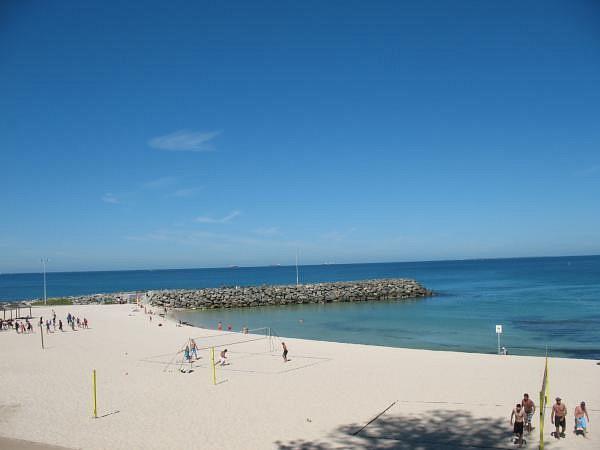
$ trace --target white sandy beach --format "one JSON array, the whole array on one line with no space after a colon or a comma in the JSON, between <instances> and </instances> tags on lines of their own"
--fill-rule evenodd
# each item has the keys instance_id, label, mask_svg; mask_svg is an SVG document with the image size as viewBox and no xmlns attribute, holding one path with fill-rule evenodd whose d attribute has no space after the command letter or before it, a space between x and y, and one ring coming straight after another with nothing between
<instances>
[{"instance_id":1,"label":"white sandy beach","mask_svg":"<svg viewBox=\"0 0 600 450\"><path fill-rule=\"evenodd\" d=\"M32 335L20 335L12 331L0 333L0 436L77 449L278 449L381 448L416 449L459 448L514 448L509 421L511 409L527 391L537 403L544 365L544 358L474 354L354 345L285 338L291 362L282 362L279 340L275 352L269 352L267 339L229 346L230 365L217 369L218 385L213 385L208 350L202 350L192 373L179 373L177 365L166 365L188 337L225 334L184 326L154 316L153 320L132 305L58 307L54 308L64 323L68 311L90 321L90 330L56 332L44 337L46 348L42 351L38 326ZM600 449L600 444L600 389L600 367L592 360L550 359L550 396L561 396L568 406L567 438L556 442L551 436L550 411L546 411L546 449ZM573 408L582 400L587 401L592 430L586 438L573 435ZM92 369L98 370L98 419L92 419ZM196 339L200 348L249 336L226 335L221 337ZM534 432L527 437L527 448L537 448L539 419L536 414ZM35 308L34 316L50 317L50 308ZM0 439L0 448L12 448L10 440ZM364 426L393 403L383 415Z\"/></svg>"}]
</instances>

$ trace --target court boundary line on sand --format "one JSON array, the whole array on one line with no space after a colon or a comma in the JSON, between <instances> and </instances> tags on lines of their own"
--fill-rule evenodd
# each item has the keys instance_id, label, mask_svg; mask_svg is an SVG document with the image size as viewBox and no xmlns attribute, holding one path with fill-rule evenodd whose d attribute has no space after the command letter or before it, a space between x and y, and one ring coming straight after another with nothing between
<instances>
[{"instance_id":1,"label":"court boundary line on sand","mask_svg":"<svg viewBox=\"0 0 600 450\"><path fill-rule=\"evenodd\" d=\"M294 360L313 360L313 362L309 362L302 365L280 370L270 371L246 369L242 369L231 367L231 362L224 366L220 366L219 370L231 372L246 373L268 375L279 375L311 367L319 364L328 362L333 360L333 358L307 355L294 355ZM153 364L167 366L172 364L181 365L187 365L191 364L191 368L207 369L211 368L209 361L198 359L191 362L183 362L179 361L175 363L168 362L152 359L173 355L171 354L163 354L140 359L137 361L146 364ZM239 352L231 352L237 356L233 361L251 358L255 356L263 356L281 358L281 354L269 352Z\"/></svg>"}]
</instances>

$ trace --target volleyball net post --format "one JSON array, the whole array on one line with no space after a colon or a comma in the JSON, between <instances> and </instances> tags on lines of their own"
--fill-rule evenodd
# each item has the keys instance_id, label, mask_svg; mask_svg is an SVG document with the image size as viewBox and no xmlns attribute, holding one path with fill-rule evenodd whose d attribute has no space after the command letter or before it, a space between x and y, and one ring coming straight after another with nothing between
<instances>
[{"instance_id":1,"label":"volleyball net post","mask_svg":"<svg viewBox=\"0 0 600 450\"><path fill-rule=\"evenodd\" d=\"M211 347L211 359L212 373L213 385L216 385L216 371L215 358L214 347Z\"/></svg>"},{"instance_id":2,"label":"volleyball net post","mask_svg":"<svg viewBox=\"0 0 600 450\"><path fill-rule=\"evenodd\" d=\"M96 371L97 370L93 369L93 374L92 378L93 378L92 382L93 386L93 416L94 418L98 418L97 413L97 390L96 375Z\"/></svg>"},{"instance_id":3,"label":"volleyball net post","mask_svg":"<svg viewBox=\"0 0 600 450\"><path fill-rule=\"evenodd\" d=\"M544 450L544 429L545 409L547 405L548 401L549 384L548 357L546 353L544 372L541 391L540 392L539 404L540 420L540 431L539 446L539 450Z\"/></svg>"}]
</instances>

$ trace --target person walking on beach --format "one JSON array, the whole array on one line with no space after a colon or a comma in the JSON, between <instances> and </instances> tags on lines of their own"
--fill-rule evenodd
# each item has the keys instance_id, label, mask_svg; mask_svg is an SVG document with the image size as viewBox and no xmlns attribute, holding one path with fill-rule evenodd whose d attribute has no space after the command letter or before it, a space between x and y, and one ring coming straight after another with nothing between
<instances>
[{"instance_id":1,"label":"person walking on beach","mask_svg":"<svg viewBox=\"0 0 600 450\"><path fill-rule=\"evenodd\" d=\"M580 433L584 435L584 437L587 432L587 425L589 422L589 417L587 411L585 401L581 401L580 405L576 406L574 413L575 421L575 432L576 434Z\"/></svg>"},{"instance_id":2,"label":"person walking on beach","mask_svg":"<svg viewBox=\"0 0 600 450\"><path fill-rule=\"evenodd\" d=\"M221 331L223 328L222 323L220 320L218 323L217 330Z\"/></svg>"},{"instance_id":3,"label":"person walking on beach","mask_svg":"<svg viewBox=\"0 0 600 450\"><path fill-rule=\"evenodd\" d=\"M565 436L566 422L566 418L567 410L566 406L562 401L560 397L556 397L556 403L552 407L551 417L551 421L555 426L554 438L558 439ZM562 428L562 432L559 433L559 428Z\"/></svg>"},{"instance_id":4,"label":"person walking on beach","mask_svg":"<svg viewBox=\"0 0 600 450\"><path fill-rule=\"evenodd\" d=\"M84 328L87 329L88 327L88 322L87 318L84 318L83 322L84 324Z\"/></svg>"},{"instance_id":5,"label":"person walking on beach","mask_svg":"<svg viewBox=\"0 0 600 450\"><path fill-rule=\"evenodd\" d=\"M523 443L523 438L524 422L526 415L524 409L520 403L517 403L515 408L512 410L510 422L512 426L514 418L514 423L513 432L517 438L515 443L518 443L519 447L522 447Z\"/></svg>"},{"instance_id":6,"label":"person walking on beach","mask_svg":"<svg viewBox=\"0 0 600 450\"><path fill-rule=\"evenodd\" d=\"M194 339L190 339L190 343L191 353L190 357L192 354L196 360L198 359L197 350L197 345Z\"/></svg>"},{"instance_id":7,"label":"person walking on beach","mask_svg":"<svg viewBox=\"0 0 600 450\"><path fill-rule=\"evenodd\" d=\"M287 353L288 355L288 350L286 345L285 342L282 342L283 353L282 355L284 362L288 362Z\"/></svg>"},{"instance_id":8,"label":"person walking on beach","mask_svg":"<svg viewBox=\"0 0 600 450\"><path fill-rule=\"evenodd\" d=\"M526 414L526 427L528 432L531 432L533 428L532 425L532 421L535 411L535 405L533 401L529 398L529 394L525 393L523 396L523 399L521 403L524 410Z\"/></svg>"},{"instance_id":9,"label":"person walking on beach","mask_svg":"<svg viewBox=\"0 0 600 450\"><path fill-rule=\"evenodd\" d=\"M62 332L63 331L63 327L62 320L59 320L59 330Z\"/></svg>"}]
</instances>

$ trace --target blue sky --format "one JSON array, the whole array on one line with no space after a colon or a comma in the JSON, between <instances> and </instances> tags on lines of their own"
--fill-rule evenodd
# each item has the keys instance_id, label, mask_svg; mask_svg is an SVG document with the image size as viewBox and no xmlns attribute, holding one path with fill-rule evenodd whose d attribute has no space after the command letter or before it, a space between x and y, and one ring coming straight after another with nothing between
<instances>
[{"instance_id":1,"label":"blue sky","mask_svg":"<svg viewBox=\"0 0 600 450\"><path fill-rule=\"evenodd\" d=\"M297 248L304 263L387 261L600 253L600 5L594 1L565 1L247 2L87 2L41 2L3 1L0 13L0 272L39 271L41 255L50 258L49 270L78 270L291 264Z\"/></svg>"}]
</instances>

